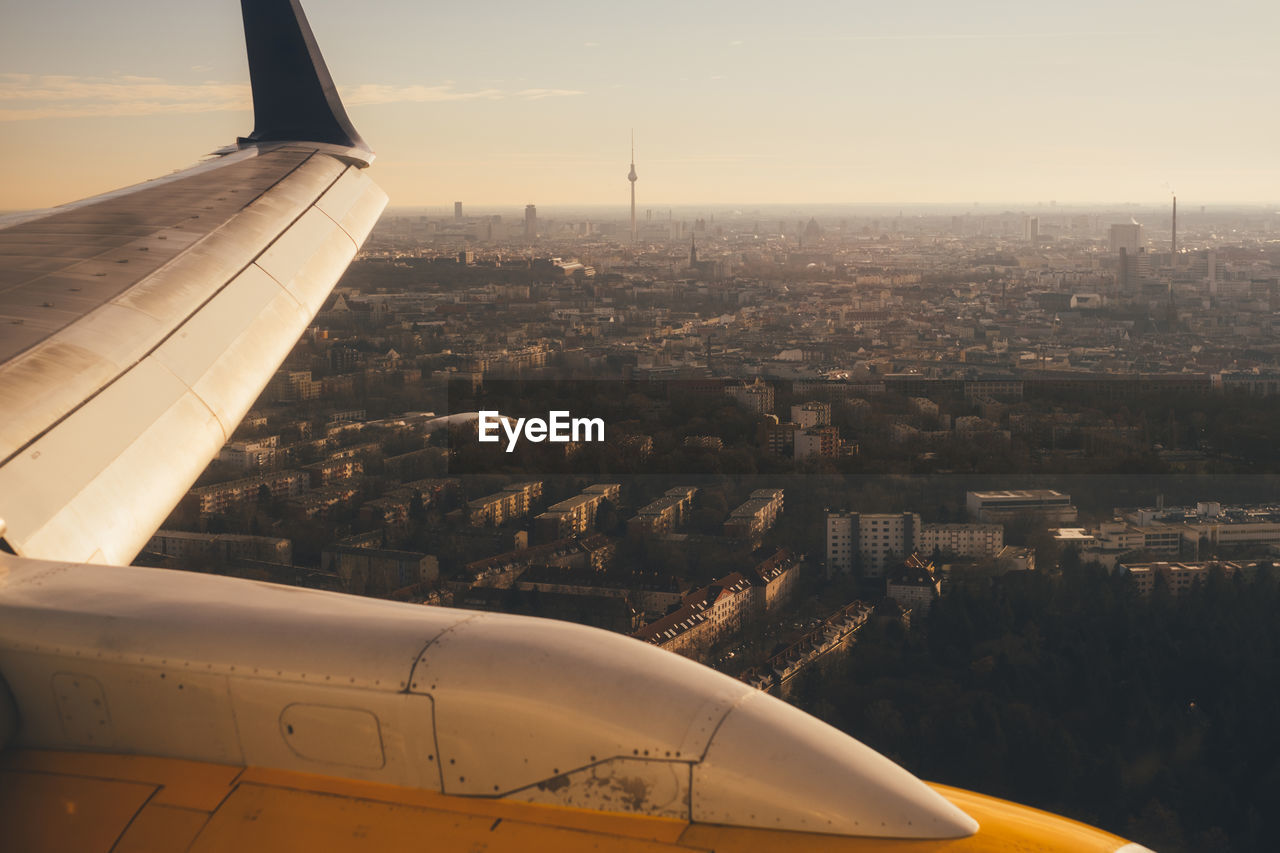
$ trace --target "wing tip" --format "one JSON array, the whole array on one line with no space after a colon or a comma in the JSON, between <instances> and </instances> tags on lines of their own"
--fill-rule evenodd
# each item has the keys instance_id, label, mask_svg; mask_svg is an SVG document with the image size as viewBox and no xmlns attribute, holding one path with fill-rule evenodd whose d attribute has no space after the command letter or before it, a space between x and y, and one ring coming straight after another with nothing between
<instances>
[{"instance_id":1,"label":"wing tip","mask_svg":"<svg viewBox=\"0 0 1280 853\"><path fill-rule=\"evenodd\" d=\"M253 97L255 122L253 132L240 140L241 144L272 142L312 142L333 145L372 155L372 151L352 125L338 94L299 0L241 0L241 4Z\"/></svg>"}]
</instances>

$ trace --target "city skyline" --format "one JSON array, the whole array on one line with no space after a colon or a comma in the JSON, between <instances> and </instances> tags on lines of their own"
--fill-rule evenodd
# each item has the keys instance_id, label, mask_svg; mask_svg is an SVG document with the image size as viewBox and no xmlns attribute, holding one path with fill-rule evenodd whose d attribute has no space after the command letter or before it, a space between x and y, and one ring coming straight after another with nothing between
<instances>
[{"instance_id":1,"label":"city skyline","mask_svg":"<svg viewBox=\"0 0 1280 853\"><path fill-rule=\"evenodd\" d=\"M661 2L637 11L563 2L553 12L501 2L482 18L464 8L423 8L398 0L381 0L356 17L334 0L315 0L308 11L354 122L379 154L379 175L397 207L446 205L455 197L486 205L626 204L623 147L634 124L647 178L637 197L638 210L685 204L983 203L1156 203L1176 189L1186 204L1270 204L1280 173L1267 144L1280 127L1268 104L1267 84L1280 67L1266 40L1280 22L1275 9L1229 2L1212 19L1187 2L1168 5L1158 17L1092 2L1048 10L992 2L958 9L926 1L886 10L816 2L794 16L714 2L692 9ZM162 168L181 168L208 152L210 138L231 141L251 126L237 15L225 4L178 6L148 0L84 7L66 0L31 6L6 0L0 85L0 121L12 146L25 153L2 167L0 209L48 206L146 179Z\"/></svg>"}]
</instances>

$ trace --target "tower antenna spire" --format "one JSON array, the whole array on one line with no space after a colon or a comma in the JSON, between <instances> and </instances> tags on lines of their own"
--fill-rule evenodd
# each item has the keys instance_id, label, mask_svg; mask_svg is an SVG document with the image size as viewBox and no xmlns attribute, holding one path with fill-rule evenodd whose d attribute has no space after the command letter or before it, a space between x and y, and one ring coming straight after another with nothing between
<instances>
[{"instance_id":1,"label":"tower antenna spire","mask_svg":"<svg viewBox=\"0 0 1280 853\"><path fill-rule=\"evenodd\" d=\"M631 185L631 220L630 239L633 246L636 242L637 238L635 184L638 178L635 167L634 142L634 129L631 130L631 159L630 170L627 177Z\"/></svg>"}]
</instances>

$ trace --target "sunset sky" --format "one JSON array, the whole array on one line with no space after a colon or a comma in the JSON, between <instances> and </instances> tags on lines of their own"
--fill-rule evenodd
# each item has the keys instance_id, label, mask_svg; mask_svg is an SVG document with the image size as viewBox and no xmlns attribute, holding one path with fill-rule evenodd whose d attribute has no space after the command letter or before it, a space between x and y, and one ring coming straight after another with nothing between
<instances>
[{"instance_id":1,"label":"sunset sky","mask_svg":"<svg viewBox=\"0 0 1280 853\"><path fill-rule=\"evenodd\" d=\"M308 16L356 127L379 154L375 177L398 205L621 204L626 200L629 133L635 127L640 206L771 203L1154 202L1175 191L1186 204L1280 202L1280 108L1280 5L1264 2L1121 4L1084 0L1068 3L815 0L802 4L740 2L532 2L438 3L421 0L304 0ZM0 164L0 210L49 206L179 169L252 128L239 8L235 0L0 0L0 135L8 154Z\"/></svg>"}]
</instances>

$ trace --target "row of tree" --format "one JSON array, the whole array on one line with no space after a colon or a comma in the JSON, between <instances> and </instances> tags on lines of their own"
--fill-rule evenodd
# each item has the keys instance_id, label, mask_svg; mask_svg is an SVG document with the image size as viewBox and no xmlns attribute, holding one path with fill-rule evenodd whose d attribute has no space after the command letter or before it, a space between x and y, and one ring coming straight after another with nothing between
<instances>
[{"instance_id":1,"label":"row of tree","mask_svg":"<svg viewBox=\"0 0 1280 853\"><path fill-rule=\"evenodd\" d=\"M1055 577L1028 572L958 584L911 630L887 619L865 629L856 648L838 668L800 683L794 701L891 757L924 778L1005 797L1098 825L1163 852L1274 850L1274 834L1264 821L1280 809L1280 620L1280 595L1274 570L1263 568L1254 578L1211 576L1206 584L1176 598L1159 584L1148 600L1093 563Z\"/></svg>"}]
</instances>

